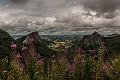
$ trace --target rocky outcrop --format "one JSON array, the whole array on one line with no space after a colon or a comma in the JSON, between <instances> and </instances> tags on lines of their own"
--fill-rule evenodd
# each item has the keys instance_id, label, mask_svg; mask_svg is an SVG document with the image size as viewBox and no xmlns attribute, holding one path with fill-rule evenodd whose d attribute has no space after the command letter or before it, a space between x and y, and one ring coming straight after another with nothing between
<instances>
[{"instance_id":1,"label":"rocky outcrop","mask_svg":"<svg viewBox=\"0 0 120 80\"><path fill-rule=\"evenodd\" d=\"M96 32L94 31L95 32L90 35L84 35L80 41L81 45L86 46L91 46L100 45L102 42L102 36Z\"/></svg>"},{"instance_id":2,"label":"rocky outcrop","mask_svg":"<svg viewBox=\"0 0 120 80\"><path fill-rule=\"evenodd\" d=\"M13 41L11 44L11 54L10 52L11 57L10 55L12 65L16 66L20 73L21 74L23 74L25 72L27 64L28 65L30 65L34 60L34 64L35 64L39 65L44 66L44 59L36 50L36 43L38 42L39 36L37 32L33 32L33 33L28 34L25 38L22 43L21 50L19 51L17 51L17 46Z\"/></svg>"},{"instance_id":3,"label":"rocky outcrop","mask_svg":"<svg viewBox=\"0 0 120 80\"><path fill-rule=\"evenodd\" d=\"M39 36L37 32L33 32L33 33L28 34L23 42L22 48L20 54L24 60L29 61L32 59L37 61L37 60L41 59L41 55L36 51L36 46L35 46L38 41L39 43Z\"/></svg>"},{"instance_id":4,"label":"rocky outcrop","mask_svg":"<svg viewBox=\"0 0 120 80\"><path fill-rule=\"evenodd\" d=\"M35 51L43 56L51 56L51 55L54 51L49 48L49 49L47 43L49 43L48 41L41 38L39 35L38 32L33 32L29 34L27 36L24 36L16 40L18 47L19 52L22 49L26 48L26 47L24 47L25 46L29 47L29 46L34 46L35 47ZM23 45L25 45L23 46ZM34 45L33 45L34 44Z\"/></svg>"}]
</instances>

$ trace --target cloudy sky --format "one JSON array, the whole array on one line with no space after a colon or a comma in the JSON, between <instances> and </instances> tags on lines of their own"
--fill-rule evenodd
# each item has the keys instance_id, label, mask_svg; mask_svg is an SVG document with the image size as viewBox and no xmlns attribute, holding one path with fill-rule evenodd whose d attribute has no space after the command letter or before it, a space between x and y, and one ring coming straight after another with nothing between
<instances>
[{"instance_id":1,"label":"cloudy sky","mask_svg":"<svg viewBox=\"0 0 120 80\"><path fill-rule=\"evenodd\" d=\"M41 34L76 34L88 32L95 30L99 32L109 32L107 33L116 32L120 32L120 0L0 0L0 27L1 29L5 29L7 31L11 34L22 34L33 31L37 31Z\"/></svg>"}]
</instances>

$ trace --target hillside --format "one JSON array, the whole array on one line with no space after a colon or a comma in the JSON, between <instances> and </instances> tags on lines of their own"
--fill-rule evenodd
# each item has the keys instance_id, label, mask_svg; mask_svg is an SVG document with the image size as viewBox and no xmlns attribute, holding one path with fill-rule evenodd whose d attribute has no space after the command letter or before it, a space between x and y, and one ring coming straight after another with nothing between
<instances>
[{"instance_id":1,"label":"hillside","mask_svg":"<svg viewBox=\"0 0 120 80\"><path fill-rule=\"evenodd\" d=\"M11 44L12 40L15 40L5 31L0 29L0 59L2 59L6 57L6 55L7 57L10 51L10 42Z\"/></svg>"},{"instance_id":2,"label":"hillside","mask_svg":"<svg viewBox=\"0 0 120 80\"><path fill-rule=\"evenodd\" d=\"M17 41L13 41L13 38L6 32L2 30L0 30L0 60L0 79L3 80L81 80L97 80L101 79L106 80L120 80L120 36L119 34L115 35L112 35L105 37L96 32L93 33L89 35L83 35L83 37L79 36L80 35L74 36L63 36L59 38L52 36L52 39L46 38L48 39L44 39L39 36L38 32L33 32L16 40ZM9 58L5 57L9 55Z\"/></svg>"},{"instance_id":3,"label":"hillside","mask_svg":"<svg viewBox=\"0 0 120 80\"><path fill-rule=\"evenodd\" d=\"M116 54L120 53L120 35L114 35L116 36L104 37L103 36L104 43L106 47L108 55L109 54L111 53L114 54L118 53Z\"/></svg>"}]
</instances>

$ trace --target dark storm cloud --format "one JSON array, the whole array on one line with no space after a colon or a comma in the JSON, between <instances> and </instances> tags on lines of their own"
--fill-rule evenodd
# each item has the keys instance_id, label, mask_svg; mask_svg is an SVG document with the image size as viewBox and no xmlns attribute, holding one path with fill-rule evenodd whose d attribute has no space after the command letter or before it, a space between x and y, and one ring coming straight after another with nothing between
<instances>
[{"instance_id":1,"label":"dark storm cloud","mask_svg":"<svg viewBox=\"0 0 120 80\"><path fill-rule=\"evenodd\" d=\"M95 29L96 30L100 31L105 30L109 30L113 31L113 26L115 30L118 30L120 25L120 15L119 17L120 9L119 11L120 4L120 0L0 0L0 23L0 28L2 28L8 30L9 32L13 32L17 33L18 32L22 32L26 31L27 32L34 31L38 31L42 33L49 33L47 34L54 33L58 33L58 34L62 33L66 33L78 31L90 31Z\"/></svg>"},{"instance_id":2,"label":"dark storm cloud","mask_svg":"<svg viewBox=\"0 0 120 80\"><path fill-rule=\"evenodd\" d=\"M11 0L9 1L17 4L22 4L27 2L29 0Z\"/></svg>"},{"instance_id":3,"label":"dark storm cloud","mask_svg":"<svg viewBox=\"0 0 120 80\"><path fill-rule=\"evenodd\" d=\"M38 16L43 17L56 15L60 14L68 9L71 5L71 1L69 0L4 0L8 2L7 5L9 6L5 9L14 9L14 10L18 9L16 10L20 9L21 11L21 12L20 14L18 13L15 14L20 15L23 13L24 14L25 14L33 16Z\"/></svg>"},{"instance_id":4,"label":"dark storm cloud","mask_svg":"<svg viewBox=\"0 0 120 80\"><path fill-rule=\"evenodd\" d=\"M112 12L119 8L120 6L120 0L83 0L81 1L83 6L90 9L95 10L102 12Z\"/></svg>"},{"instance_id":5,"label":"dark storm cloud","mask_svg":"<svg viewBox=\"0 0 120 80\"><path fill-rule=\"evenodd\" d=\"M16 5L17 6L11 5L9 7L25 10L24 11L23 13L27 13L26 12L29 14L39 16L48 16L60 14L70 8L76 6L80 6L84 7L87 11L91 11L92 10L97 12L96 16L98 16L98 17L102 15L103 16L107 18L112 18L118 15L118 13L116 13L116 10L120 8L120 0L5 0L16 4L18 4L18 6ZM25 4L23 5L21 7L21 4Z\"/></svg>"},{"instance_id":6,"label":"dark storm cloud","mask_svg":"<svg viewBox=\"0 0 120 80\"><path fill-rule=\"evenodd\" d=\"M95 11L97 11L97 15L100 16L100 15L104 15L104 17L108 18L112 18L116 16L117 15L118 15L115 11L119 9L120 7L120 0L80 0L80 2L83 7L84 5L84 8L89 9ZM105 16L104 13L107 13ZM79 0L78 0L78 1L79 1Z\"/></svg>"}]
</instances>

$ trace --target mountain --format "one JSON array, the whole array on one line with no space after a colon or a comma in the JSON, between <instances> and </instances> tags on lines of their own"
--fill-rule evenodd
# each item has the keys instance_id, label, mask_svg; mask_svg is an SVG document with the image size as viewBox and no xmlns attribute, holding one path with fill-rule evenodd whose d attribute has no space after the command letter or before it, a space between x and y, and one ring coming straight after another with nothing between
<instances>
[{"instance_id":1,"label":"mountain","mask_svg":"<svg viewBox=\"0 0 120 80\"><path fill-rule=\"evenodd\" d=\"M14 39L5 31L0 29L0 59L2 59L6 57L6 55L7 57L10 51L10 45L11 43Z\"/></svg>"},{"instance_id":2,"label":"mountain","mask_svg":"<svg viewBox=\"0 0 120 80\"><path fill-rule=\"evenodd\" d=\"M33 43L35 47L37 52L41 54L43 56L49 56L53 54L54 52L54 51L47 47L50 43L50 42L46 40L41 38L38 33L39 32L33 32L31 33L16 40L16 42L18 46L18 50L19 52L22 48L22 45L25 43L30 43L28 44L32 43L26 40L30 39L29 40L33 39Z\"/></svg>"},{"instance_id":3,"label":"mountain","mask_svg":"<svg viewBox=\"0 0 120 80\"><path fill-rule=\"evenodd\" d=\"M101 46L100 45L104 43L105 48L106 48L105 52L107 55L118 54L120 53L120 35L118 34L113 34L106 37L102 36L98 33L95 31L93 31L95 32L90 35L85 35L78 41L77 41L75 45L80 45L77 47L81 47L87 49L87 50L91 48L97 49Z\"/></svg>"},{"instance_id":4,"label":"mountain","mask_svg":"<svg viewBox=\"0 0 120 80\"><path fill-rule=\"evenodd\" d=\"M74 44L73 46L77 48L78 47L86 48L87 49L91 48L98 49L103 42L106 48L106 53L112 54L115 53L120 53L120 35L118 34L114 34L106 37L102 36L98 33L95 31L90 35L85 35L81 37L82 36L78 37L76 36L72 37L74 36L64 37L66 38L62 41L68 40L72 40L73 45ZM27 35L17 39L16 41L17 47L17 52L21 51L23 47L24 43L26 43L26 41L29 40L34 39L33 40L33 44L32 44L35 48L36 53L38 53L42 56L50 56L56 52L48 47L52 42L53 40L42 39L39 35L38 32L33 32ZM9 55L11 48L10 50L10 45L13 40L14 40L6 31L2 30L0 30L0 59L2 59ZM31 44L30 43L30 42L28 41L27 43ZM54 37L53 35L52 37Z\"/></svg>"},{"instance_id":5,"label":"mountain","mask_svg":"<svg viewBox=\"0 0 120 80\"><path fill-rule=\"evenodd\" d=\"M102 38L102 36L95 31L93 31L95 32L90 35L85 35L81 38L80 43L81 46L84 47L95 46L96 47L100 46L103 41Z\"/></svg>"}]
</instances>

